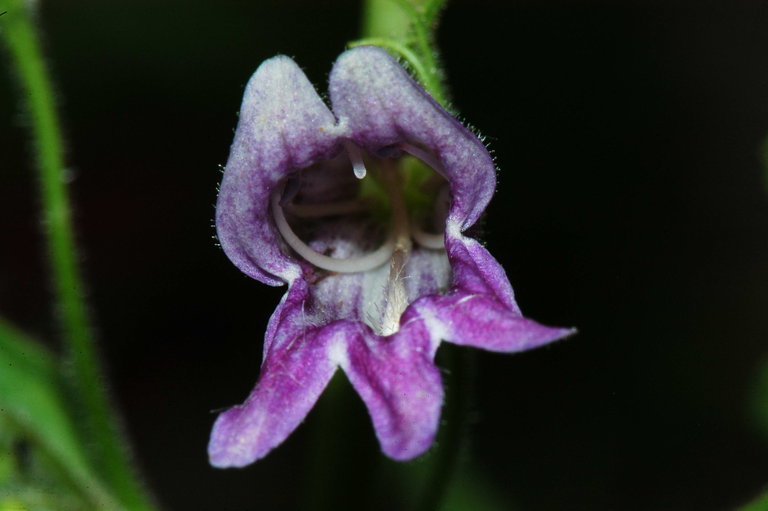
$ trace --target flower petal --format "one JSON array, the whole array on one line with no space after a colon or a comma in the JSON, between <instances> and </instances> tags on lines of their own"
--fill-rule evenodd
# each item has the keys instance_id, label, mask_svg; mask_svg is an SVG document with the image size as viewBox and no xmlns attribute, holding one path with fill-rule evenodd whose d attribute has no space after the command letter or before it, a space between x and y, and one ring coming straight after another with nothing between
<instances>
[{"instance_id":1,"label":"flower petal","mask_svg":"<svg viewBox=\"0 0 768 511\"><path fill-rule=\"evenodd\" d=\"M259 381L244 404L231 408L218 417L214 426L208 449L211 464L217 467L242 467L261 458L278 445L301 423L331 379L341 358L335 354L343 351L343 338L355 335L356 324L348 322L338 322L325 326L314 326L304 313L305 286L298 285L292 288L271 319L265 343L265 356Z\"/></svg>"},{"instance_id":2,"label":"flower petal","mask_svg":"<svg viewBox=\"0 0 768 511\"><path fill-rule=\"evenodd\" d=\"M329 157L338 149L338 131L334 117L299 67L289 57L280 56L264 61L251 78L246 88L240 112L240 117L221 185L216 210L216 222L218 237L224 250L233 263L246 274L270 285L278 285L299 275L299 266L284 253L269 210L270 195L278 181L292 172Z\"/></svg>"},{"instance_id":3,"label":"flower petal","mask_svg":"<svg viewBox=\"0 0 768 511\"><path fill-rule=\"evenodd\" d=\"M440 334L442 340L455 344L475 347L491 351L510 353L528 350L562 338L574 333L573 329L548 327L513 313L497 301L488 296L461 292L457 292L450 295L429 297L418 304L419 311L434 322L431 327Z\"/></svg>"},{"instance_id":4,"label":"flower petal","mask_svg":"<svg viewBox=\"0 0 768 511\"><path fill-rule=\"evenodd\" d=\"M505 273L497 261L476 241L460 234L456 226L449 226L446 232L446 246L453 269L453 283L451 292L445 296L434 295L423 298L412 305L416 312L424 319L432 335L443 341L501 352L516 352L534 348L573 334L573 329L548 327L523 317L514 299L513 292Z\"/></svg>"},{"instance_id":5,"label":"flower petal","mask_svg":"<svg viewBox=\"0 0 768 511\"><path fill-rule=\"evenodd\" d=\"M449 217L460 224L463 230L472 225L483 212L495 189L495 166L483 143L429 96L387 52L374 46L360 46L344 52L336 61L329 78L329 90L334 112L342 125L349 129L355 142L373 152L405 142L433 155L441 168L435 170L441 171L451 184L452 204Z\"/></svg>"},{"instance_id":6,"label":"flower petal","mask_svg":"<svg viewBox=\"0 0 768 511\"><path fill-rule=\"evenodd\" d=\"M326 386L336 369L336 365L330 361L326 353L326 346L319 341L319 329L306 336L307 341L265 362L259 381L245 403L234 407L221 414L215 422L208 449L211 465L222 468L245 466L263 457L275 447L284 441L303 420Z\"/></svg>"},{"instance_id":7,"label":"flower petal","mask_svg":"<svg viewBox=\"0 0 768 511\"><path fill-rule=\"evenodd\" d=\"M445 233L446 249L453 272L452 288L476 294L488 294L496 299L516 315L522 315L514 297L514 292L504 270L491 254L476 240L462 235L459 226L448 220Z\"/></svg>"},{"instance_id":8,"label":"flower petal","mask_svg":"<svg viewBox=\"0 0 768 511\"><path fill-rule=\"evenodd\" d=\"M383 451L388 456L397 460L409 460L425 452L433 442L438 425L443 396L442 384L439 372L432 361L436 347L425 328L424 322L417 319L409 321L404 318L403 328L391 337L379 337L361 327L359 339L347 338L347 359L340 362L351 383L366 404Z\"/></svg>"}]
</instances>

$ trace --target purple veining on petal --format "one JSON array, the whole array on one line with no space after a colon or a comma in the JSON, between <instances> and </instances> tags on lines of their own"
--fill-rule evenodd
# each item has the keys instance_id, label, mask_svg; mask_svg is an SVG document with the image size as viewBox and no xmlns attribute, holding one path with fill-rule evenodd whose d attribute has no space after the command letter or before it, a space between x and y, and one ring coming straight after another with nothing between
<instances>
[{"instance_id":1,"label":"purple veining on petal","mask_svg":"<svg viewBox=\"0 0 768 511\"><path fill-rule=\"evenodd\" d=\"M406 266L406 273L409 277L404 281L410 303L422 296L445 293L450 286L452 273L451 267L445 251L417 248L413 252Z\"/></svg>"},{"instance_id":2,"label":"purple veining on petal","mask_svg":"<svg viewBox=\"0 0 768 511\"><path fill-rule=\"evenodd\" d=\"M310 289L310 299L314 309L326 321L345 319L364 322L363 305L363 282L366 275L362 273L356 273L323 275ZM373 235L374 226L364 220L335 219L327 222L315 232L312 247L320 252L328 252L337 258L357 257L375 248L375 244L380 241L383 233Z\"/></svg>"},{"instance_id":3,"label":"purple veining on petal","mask_svg":"<svg viewBox=\"0 0 768 511\"><path fill-rule=\"evenodd\" d=\"M441 323L440 332L443 340L454 344L471 346L491 351L510 353L532 349L575 333L572 329L548 327L521 316L516 316L500 303L486 295L468 293L457 290L449 295L427 297L424 301L419 303L419 310L423 314L428 310L430 318Z\"/></svg>"},{"instance_id":4,"label":"purple veining on petal","mask_svg":"<svg viewBox=\"0 0 768 511\"><path fill-rule=\"evenodd\" d=\"M264 62L253 75L246 88L234 140L220 189L217 205L216 221L218 237L227 255L240 270L252 277L271 285L278 285L297 276L298 268L295 261L285 255L269 213L269 197L277 182L294 171L330 157L338 148L339 130L333 115L323 102L298 66L289 57L277 56Z\"/></svg>"},{"instance_id":5,"label":"purple veining on petal","mask_svg":"<svg viewBox=\"0 0 768 511\"><path fill-rule=\"evenodd\" d=\"M241 467L258 460L283 441L303 420L315 403L336 370L337 364L331 355L343 335L343 325L316 326L309 323L303 311L306 286L294 286L276 312L270 332L273 336L266 351L259 381L245 402L222 413L217 419L212 432L208 450L211 464L218 467Z\"/></svg>"},{"instance_id":6,"label":"purple veining on petal","mask_svg":"<svg viewBox=\"0 0 768 511\"><path fill-rule=\"evenodd\" d=\"M499 264L479 242L463 235L449 222L446 228L446 248L453 272L453 286L470 293L491 295L516 315L520 316L521 312L514 298L514 293L504 270Z\"/></svg>"},{"instance_id":7,"label":"purple veining on petal","mask_svg":"<svg viewBox=\"0 0 768 511\"><path fill-rule=\"evenodd\" d=\"M431 339L422 320L406 313L403 327L394 335L384 338L367 333L360 339L347 338L347 358L342 363L342 367L353 386L365 403L373 422L377 437L385 454L396 460L408 460L420 455L427 450L433 441L437 430L443 396L441 377L433 362L436 345Z\"/></svg>"},{"instance_id":8,"label":"purple veining on petal","mask_svg":"<svg viewBox=\"0 0 768 511\"><path fill-rule=\"evenodd\" d=\"M383 147L404 143L425 148L436 157L446 178L450 181L453 200L450 218L461 225L463 230L474 224L484 210L495 189L495 165L481 141L463 126L430 97L386 51L372 46L361 46L345 52L337 60L329 77L329 90L334 113L349 127L353 140L373 153Z\"/></svg>"},{"instance_id":9,"label":"purple veining on petal","mask_svg":"<svg viewBox=\"0 0 768 511\"><path fill-rule=\"evenodd\" d=\"M435 321L440 323L440 330L444 340L455 344L468 345L492 351L515 352L534 348L565 337L574 333L573 329L548 327L523 317L514 299L513 291L504 271L492 255L475 240L465 237L449 226L446 232L446 245L453 272L453 282L452 291L446 295L429 297L418 305L420 309Z\"/></svg>"}]
</instances>

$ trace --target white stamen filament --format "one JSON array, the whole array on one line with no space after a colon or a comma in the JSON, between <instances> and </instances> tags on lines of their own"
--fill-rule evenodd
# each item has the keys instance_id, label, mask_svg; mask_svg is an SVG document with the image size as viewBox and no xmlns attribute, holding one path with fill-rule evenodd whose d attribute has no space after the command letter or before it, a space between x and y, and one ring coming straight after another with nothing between
<instances>
[{"instance_id":1,"label":"white stamen filament","mask_svg":"<svg viewBox=\"0 0 768 511\"><path fill-rule=\"evenodd\" d=\"M425 248L437 250L444 249L445 245L444 233L428 233L421 229L417 221L411 227L411 235L418 244ZM447 183L439 189L433 208L433 212L435 218L442 219L442 224L447 215L448 199L450 190Z\"/></svg>"},{"instance_id":2,"label":"white stamen filament","mask_svg":"<svg viewBox=\"0 0 768 511\"><path fill-rule=\"evenodd\" d=\"M353 172L357 179L362 179L366 176L367 172L362 156L362 153L360 149L350 141L345 141L344 145L353 167Z\"/></svg>"},{"instance_id":3,"label":"white stamen filament","mask_svg":"<svg viewBox=\"0 0 768 511\"><path fill-rule=\"evenodd\" d=\"M414 240L421 246L429 249L440 250L445 248L444 235L443 233L428 233L424 231L415 223L411 227L411 234Z\"/></svg>"},{"instance_id":4,"label":"white stamen filament","mask_svg":"<svg viewBox=\"0 0 768 511\"><path fill-rule=\"evenodd\" d=\"M375 251L360 257L346 258L334 258L321 254L304 243L293 231L286 219L280 203L283 190L282 186L276 189L271 198L271 206L276 225L285 242L295 251L306 260L319 268L338 273L352 273L369 271L382 265L391 259L396 247L396 229L392 228L384 244Z\"/></svg>"},{"instance_id":5,"label":"white stamen filament","mask_svg":"<svg viewBox=\"0 0 768 511\"><path fill-rule=\"evenodd\" d=\"M444 175L443 169L438 160L430 153L414 145L402 142L398 146L404 151L419 159L441 175Z\"/></svg>"}]
</instances>

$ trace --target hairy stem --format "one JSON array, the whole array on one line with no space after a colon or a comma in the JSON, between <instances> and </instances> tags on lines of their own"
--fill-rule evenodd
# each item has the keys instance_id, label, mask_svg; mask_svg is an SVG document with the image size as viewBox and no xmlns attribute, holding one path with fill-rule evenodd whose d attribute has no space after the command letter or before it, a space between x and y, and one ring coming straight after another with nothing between
<instances>
[{"instance_id":1,"label":"hairy stem","mask_svg":"<svg viewBox=\"0 0 768 511\"><path fill-rule=\"evenodd\" d=\"M443 423L436 440L437 445L431 457L425 461L429 464L428 473L421 488L420 495L415 507L415 511L429 511L441 509L446 494L452 483L460 461L462 451L466 449L465 442L469 425L468 418L471 413L475 374L474 352L449 345L441 348L442 367L445 373L446 399L443 412Z\"/></svg>"},{"instance_id":2,"label":"hairy stem","mask_svg":"<svg viewBox=\"0 0 768 511\"><path fill-rule=\"evenodd\" d=\"M437 16L446 0L434 0L426 2L422 0L366 0L364 4L362 39L352 42L350 46L368 44L380 46L401 58L411 67L417 78L428 92L442 105L446 107L448 100L447 88L444 83L444 74L439 62L439 53L434 42L434 32L437 27Z\"/></svg>"},{"instance_id":3,"label":"hairy stem","mask_svg":"<svg viewBox=\"0 0 768 511\"><path fill-rule=\"evenodd\" d=\"M58 317L61 326L67 357L68 374L86 424L83 441L90 445L89 457L107 482L127 508L138 510L153 509L137 481L130 465L125 442L118 433L118 428L107 395L84 297L82 280L77 265L77 254L72 225L70 204L66 184L66 173L60 124L55 107L52 84L44 61L30 3L14 0L6 4L7 13L1 18L2 36L6 43L30 123L36 158L41 198L43 227L48 249L49 270L53 281Z\"/></svg>"}]
</instances>

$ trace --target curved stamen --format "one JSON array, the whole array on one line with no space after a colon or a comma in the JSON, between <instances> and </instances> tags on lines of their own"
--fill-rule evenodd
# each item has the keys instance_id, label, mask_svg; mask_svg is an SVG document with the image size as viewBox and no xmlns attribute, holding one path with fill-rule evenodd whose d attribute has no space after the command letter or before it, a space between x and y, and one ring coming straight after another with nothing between
<instances>
[{"instance_id":1,"label":"curved stamen","mask_svg":"<svg viewBox=\"0 0 768 511\"><path fill-rule=\"evenodd\" d=\"M411 233L415 241L425 248L438 250L445 248L445 238L444 233L427 233L420 227L418 223L414 222L412 226ZM444 231L445 220L448 214L450 188L447 182L440 187L433 205L433 210L434 218L439 221Z\"/></svg>"},{"instance_id":2,"label":"curved stamen","mask_svg":"<svg viewBox=\"0 0 768 511\"><path fill-rule=\"evenodd\" d=\"M416 242L421 246L428 249L441 250L445 248L444 233L428 233L424 231L415 223L411 227L411 235Z\"/></svg>"},{"instance_id":3,"label":"curved stamen","mask_svg":"<svg viewBox=\"0 0 768 511\"><path fill-rule=\"evenodd\" d=\"M385 243L375 251L360 257L346 258L333 258L319 253L304 243L293 231L286 219L280 203L280 199L284 187L280 186L273 193L271 199L271 206L276 225L285 242L295 251L306 260L319 268L338 273L352 273L369 271L378 267L390 260L395 249L395 230L391 229Z\"/></svg>"},{"instance_id":4,"label":"curved stamen","mask_svg":"<svg viewBox=\"0 0 768 511\"><path fill-rule=\"evenodd\" d=\"M293 215L302 218L319 218L329 216L337 216L368 211L372 205L372 201L365 199L354 199L350 200L329 203L309 204L300 204L290 203L286 204L286 209Z\"/></svg>"},{"instance_id":5,"label":"curved stamen","mask_svg":"<svg viewBox=\"0 0 768 511\"><path fill-rule=\"evenodd\" d=\"M419 159L441 175L444 175L442 167L437 159L431 154L425 150L411 144L403 142L398 144L401 149L406 152Z\"/></svg>"},{"instance_id":6,"label":"curved stamen","mask_svg":"<svg viewBox=\"0 0 768 511\"><path fill-rule=\"evenodd\" d=\"M350 141L345 141L344 145L353 167L353 171L357 179L362 179L366 176L367 170L364 163L360 149Z\"/></svg>"}]
</instances>

